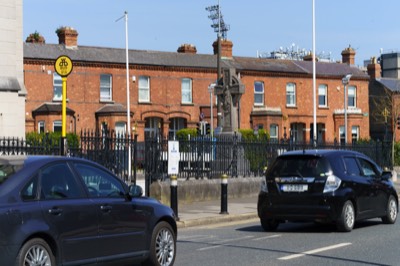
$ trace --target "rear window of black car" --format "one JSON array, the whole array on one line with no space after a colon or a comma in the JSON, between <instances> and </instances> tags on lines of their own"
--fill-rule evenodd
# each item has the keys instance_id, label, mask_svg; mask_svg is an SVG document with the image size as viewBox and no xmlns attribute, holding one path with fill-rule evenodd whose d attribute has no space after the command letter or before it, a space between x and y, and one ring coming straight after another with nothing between
<instances>
[{"instance_id":1,"label":"rear window of black car","mask_svg":"<svg viewBox=\"0 0 400 266\"><path fill-rule=\"evenodd\" d=\"M314 177L325 176L329 171L329 166L327 160L321 157L313 156L283 156L278 158L267 173L267 176L272 177L270 178L277 177L293 176L300 177Z\"/></svg>"}]
</instances>

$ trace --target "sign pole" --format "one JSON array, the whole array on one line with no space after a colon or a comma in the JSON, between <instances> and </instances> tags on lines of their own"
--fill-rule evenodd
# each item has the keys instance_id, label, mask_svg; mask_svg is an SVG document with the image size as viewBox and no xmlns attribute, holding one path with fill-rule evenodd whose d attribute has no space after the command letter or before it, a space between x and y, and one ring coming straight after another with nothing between
<instances>
[{"instance_id":1,"label":"sign pole","mask_svg":"<svg viewBox=\"0 0 400 266\"><path fill-rule=\"evenodd\" d=\"M62 77L62 113L61 111L62 119L62 131L60 147L60 155L65 155L66 153L65 146L66 148L66 109L67 87L67 77L72 71L73 65L72 61L68 56L62 55L57 58L54 66L56 73Z\"/></svg>"}]
</instances>

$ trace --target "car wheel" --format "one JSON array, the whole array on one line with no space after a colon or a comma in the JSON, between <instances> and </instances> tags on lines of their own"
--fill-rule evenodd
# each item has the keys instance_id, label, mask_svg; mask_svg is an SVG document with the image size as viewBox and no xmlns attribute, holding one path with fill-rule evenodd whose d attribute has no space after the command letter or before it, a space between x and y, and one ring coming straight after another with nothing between
<instances>
[{"instance_id":1,"label":"car wheel","mask_svg":"<svg viewBox=\"0 0 400 266\"><path fill-rule=\"evenodd\" d=\"M398 209L397 202L396 198L392 195L391 194L388 200L387 207L386 216L383 216L382 219L383 223L388 224L394 224L397 218Z\"/></svg>"},{"instance_id":2,"label":"car wheel","mask_svg":"<svg viewBox=\"0 0 400 266\"><path fill-rule=\"evenodd\" d=\"M345 232L349 232L353 229L355 222L355 210L353 205L351 201L346 201L343 206L341 214L338 221L337 222L337 227L339 231Z\"/></svg>"},{"instance_id":3,"label":"car wheel","mask_svg":"<svg viewBox=\"0 0 400 266\"><path fill-rule=\"evenodd\" d=\"M159 222L155 227L153 231L152 236L150 247L150 255L147 261L142 265L165 266L173 265L175 260L176 254L176 238L175 234L170 225L166 222Z\"/></svg>"},{"instance_id":4,"label":"car wheel","mask_svg":"<svg viewBox=\"0 0 400 266\"><path fill-rule=\"evenodd\" d=\"M38 238L35 238L28 241L24 244L20 250L16 259L16 266L34 265L38 265L49 266L55 265L55 258L49 245L43 240Z\"/></svg>"},{"instance_id":5,"label":"car wheel","mask_svg":"<svg viewBox=\"0 0 400 266\"><path fill-rule=\"evenodd\" d=\"M276 231L279 225L279 222L274 219L261 219L261 225L265 232L266 231Z\"/></svg>"}]
</instances>

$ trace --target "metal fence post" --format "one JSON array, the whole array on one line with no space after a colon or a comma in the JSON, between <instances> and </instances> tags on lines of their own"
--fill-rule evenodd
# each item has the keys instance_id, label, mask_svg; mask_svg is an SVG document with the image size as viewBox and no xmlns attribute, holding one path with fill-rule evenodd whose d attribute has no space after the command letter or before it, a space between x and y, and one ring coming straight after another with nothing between
<instances>
[{"instance_id":1,"label":"metal fence post","mask_svg":"<svg viewBox=\"0 0 400 266\"><path fill-rule=\"evenodd\" d=\"M221 177L221 210L220 214L229 214L228 211L228 189L227 191L228 183L228 176L225 174L224 173Z\"/></svg>"}]
</instances>

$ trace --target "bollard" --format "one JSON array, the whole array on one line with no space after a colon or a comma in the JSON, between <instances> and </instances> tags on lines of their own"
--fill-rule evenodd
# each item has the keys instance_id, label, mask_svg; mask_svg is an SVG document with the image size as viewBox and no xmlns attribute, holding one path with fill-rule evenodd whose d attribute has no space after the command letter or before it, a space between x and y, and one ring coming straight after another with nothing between
<instances>
[{"instance_id":1,"label":"bollard","mask_svg":"<svg viewBox=\"0 0 400 266\"><path fill-rule=\"evenodd\" d=\"M176 216L176 220L179 221L178 212L178 204L177 185L177 177L176 175L172 175L170 178L171 181L170 186L170 203L171 207L174 212Z\"/></svg>"},{"instance_id":2,"label":"bollard","mask_svg":"<svg viewBox=\"0 0 400 266\"><path fill-rule=\"evenodd\" d=\"M225 174L224 173L221 177L221 210L220 214L229 214L228 211L228 176Z\"/></svg>"}]
</instances>

